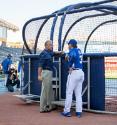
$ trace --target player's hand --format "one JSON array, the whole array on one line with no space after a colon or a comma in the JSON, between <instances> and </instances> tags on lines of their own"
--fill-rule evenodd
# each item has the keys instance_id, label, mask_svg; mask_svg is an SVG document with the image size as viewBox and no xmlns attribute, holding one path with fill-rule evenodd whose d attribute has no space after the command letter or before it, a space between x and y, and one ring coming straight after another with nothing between
<instances>
[{"instance_id":1,"label":"player's hand","mask_svg":"<svg viewBox=\"0 0 117 125\"><path fill-rule=\"evenodd\" d=\"M63 55L64 54L66 53L63 51L58 51L61 52L59 53Z\"/></svg>"},{"instance_id":2,"label":"player's hand","mask_svg":"<svg viewBox=\"0 0 117 125\"><path fill-rule=\"evenodd\" d=\"M38 78L39 81L42 81L42 76L39 75Z\"/></svg>"}]
</instances>

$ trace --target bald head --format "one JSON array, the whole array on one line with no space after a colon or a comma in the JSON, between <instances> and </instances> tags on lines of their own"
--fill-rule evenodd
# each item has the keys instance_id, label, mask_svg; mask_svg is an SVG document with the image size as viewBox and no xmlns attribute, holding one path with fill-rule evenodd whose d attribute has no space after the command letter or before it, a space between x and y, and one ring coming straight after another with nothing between
<instances>
[{"instance_id":1,"label":"bald head","mask_svg":"<svg viewBox=\"0 0 117 125\"><path fill-rule=\"evenodd\" d=\"M50 50L52 50L53 46L52 48L52 41L51 40L47 40L45 43L45 49Z\"/></svg>"}]
</instances>

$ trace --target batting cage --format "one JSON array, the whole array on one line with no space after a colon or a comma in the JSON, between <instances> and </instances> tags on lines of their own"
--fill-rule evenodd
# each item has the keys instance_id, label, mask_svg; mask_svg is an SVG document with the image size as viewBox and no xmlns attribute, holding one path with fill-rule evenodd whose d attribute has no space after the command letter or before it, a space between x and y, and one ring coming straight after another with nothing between
<instances>
[{"instance_id":1,"label":"batting cage","mask_svg":"<svg viewBox=\"0 0 117 125\"><path fill-rule=\"evenodd\" d=\"M21 89L22 89L20 97L25 100L29 102L33 100L38 101L38 97L40 96L41 89L41 85L38 80L38 72L39 54L44 48L44 42L49 39L53 41L53 51L63 51L68 52L66 40L74 39L78 40L78 47L82 50L83 54L83 68L85 75L85 80L83 84L83 88L82 93L84 110L98 112L109 113L113 113L117 114L117 0L106 0L102 1L93 3L81 3L67 6L49 15L35 18L31 19L24 24L23 31L23 38L25 47L30 55L24 55L21 57L22 63L22 82ZM54 58L54 62L55 64L54 68L53 83L53 88L55 97L55 101L52 103L59 105L63 105L65 97L66 86L67 74L68 76L67 68L67 64L63 57L59 58ZM73 108L75 101L74 97Z\"/></svg>"}]
</instances>

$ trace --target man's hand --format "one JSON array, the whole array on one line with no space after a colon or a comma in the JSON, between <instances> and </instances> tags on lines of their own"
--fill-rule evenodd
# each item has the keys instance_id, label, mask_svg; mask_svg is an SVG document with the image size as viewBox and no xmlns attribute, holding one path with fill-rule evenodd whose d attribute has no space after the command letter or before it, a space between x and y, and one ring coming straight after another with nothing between
<instances>
[{"instance_id":1,"label":"man's hand","mask_svg":"<svg viewBox=\"0 0 117 125\"><path fill-rule=\"evenodd\" d=\"M63 51L56 51L53 53L60 55L62 55L66 53Z\"/></svg>"},{"instance_id":2,"label":"man's hand","mask_svg":"<svg viewBox=\"0 0 117 125\"><path fill-rule=\"evenodd\" d=\"M38 80L41 81L42 81L42 67L39 67L38 70Z\"/></svg>"},{"instance_id":3,"label":"man's hand","mask_svg":"<svg viewBox=\"0 0 117 125\"><path fill-rule=\"evenodd\" d=\"M42 81L42 76L39 75L38 78L39 81Z\"/></svg>"},{"instance_id":4,"label":"man's hand","mask_svg":"<svg viewBox=\"0 0 117 125\"><path fill-rule=\"evenodd\" d=\"M65 59L67 62L69 59L69 58L68 54L66 54Z\"/></svg>"}]
</instances>

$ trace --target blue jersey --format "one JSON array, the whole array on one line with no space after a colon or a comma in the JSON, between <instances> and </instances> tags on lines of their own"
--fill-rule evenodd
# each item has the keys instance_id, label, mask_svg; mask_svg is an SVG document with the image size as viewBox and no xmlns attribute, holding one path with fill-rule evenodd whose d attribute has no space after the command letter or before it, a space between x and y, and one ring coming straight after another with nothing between
<instances>
[{"instance_id":1,"label":"blue jersey","mask_svg":"<svg viewBox=\"0 0 117 125\"><path fill-rule=\"evenodd\" d=\"M45 69L51 70L52 72L53 68L53 60L54 52L52 51L46 50L46 49L42 51L40 55L39 67L42 67L43 71Z\"/></svg>"},{"instance_id":2,"label":"blue jersey","mask_svg":"<svg viewBox=\"0 0 117 125\"><path fill-rule=\"evenodd\" d=\"M69 58L69 67L72 68L77 68L82 69L82 54L80 49L78 48L73 48L71 49L70 49L68 54Z\"/></svg>"},{"instance_id":3,"label":"blue jersey","mask_svg":"<svg viewBox=\"0 0 117 125\"><path fill-rule=\"evenodd\" d=\"M12 60L9 58L7 58L3 60L2 65L4 73L7 73L9 69L8 69L11 64L12 64Z\"/></svg>"}]
</instances>

